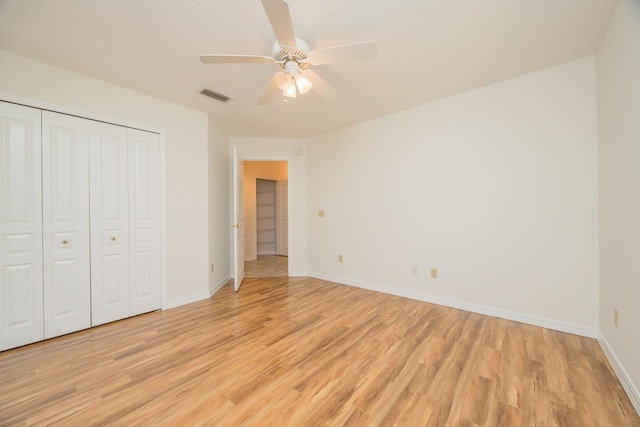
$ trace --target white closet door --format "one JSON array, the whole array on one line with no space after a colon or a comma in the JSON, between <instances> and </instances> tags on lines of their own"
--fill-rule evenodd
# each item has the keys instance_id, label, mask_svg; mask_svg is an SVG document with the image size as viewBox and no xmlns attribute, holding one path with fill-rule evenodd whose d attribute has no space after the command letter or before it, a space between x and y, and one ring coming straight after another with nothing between
<instances>
[{"instance_id":1,"label":"white closet door","mask_svg":"<svg viewBox=\"0 0 640 427\"><path fill-rule=\"evenodd\" d=\"M91 327L89 227L89 195L88 120L61 114L43 111L42 116L43 133L42 150L44 292L44 323L45 339Z\"/></svg>"},{"instance_id":2,"label":"white closet door","mask_svg":"<svg viewBox=\"0 0 640 427\"><path fill-rule=\"evenodd\" d=\"M131 316L155 310L161 308L160 221L160 142L158 134L136 130L128 129L129 157L129 213L130 235L130 280Z\"/></svg>"},{"instance_id":3,"label":"white closet door","mask_svg":"<svg viewBox=\"0 0 640 427\"><path fill-rule=\"evenodd\" d=\"M92 325L94 326L130 316L128 200L128 165L127 128L96 122L90 122L90 187L91 241L91 281Z\"/></svg>"},{"instance_id":4,"label":"white closet door","mask_svg":"<svg viewBox=\"0 0 640 427\"><path fill-rule=\"evenodd\" d=\"M0 351L40 340L44 338L43 319L42 242L41 159L41 111L36 109L0 102Z\"/></svg>"}]
</instances>

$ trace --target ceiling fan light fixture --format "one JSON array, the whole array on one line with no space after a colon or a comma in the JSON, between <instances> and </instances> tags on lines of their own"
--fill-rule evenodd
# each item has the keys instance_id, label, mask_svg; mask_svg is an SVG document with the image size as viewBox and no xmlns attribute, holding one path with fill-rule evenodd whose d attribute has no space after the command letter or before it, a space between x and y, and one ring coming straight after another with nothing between
<instances>
[{"instance_id":1,"label":"ceiling fan light fixture","mask_svg":"<svg viewBox=\"0 0 640 427\"><path fill-rule=\"evenodd\" d=\"M301 74L298 74L294 76L294 77L297 88L300 93L301 94L305 94L312 88L312 84L306 77Z\"/></svg>"},{"instance_id":2,"label":"ceiling fan light fixture","mask_svg":"<svg viewBox=\"0 0 640 427\"><path fill-rule=\"evenodd\" d=\"M286 72L281 72L277 74L276 80L276 84L277 86L280 90L285 91L291 86L291 78L292 78L290 74Z\"/></svg>"},{"instance_id":3,"label":"ceiling fan light fixture","mask_svg":"<svg viewBox=\"0 0 640 427\"><path fill-rule=\"evenodd\" d=\"M296 98L296 92L297 92L295 83L294 82L292 78L290 86L284 91L284 93L285 97L292 98Z\"/></svg>"}]
</instances>

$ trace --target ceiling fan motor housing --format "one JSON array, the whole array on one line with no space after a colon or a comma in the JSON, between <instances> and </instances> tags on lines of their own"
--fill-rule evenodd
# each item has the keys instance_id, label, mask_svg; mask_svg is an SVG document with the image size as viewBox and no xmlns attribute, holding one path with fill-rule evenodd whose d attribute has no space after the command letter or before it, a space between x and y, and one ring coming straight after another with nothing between
<instances>
[{"instance_id":1,"label":"ceiling fan motor housing","mask_svg":"<svg viewBox=\"0 0 640 427\"><path fill-rule=\"evenodd\" d=\"M284 71L292 75L293 76L297 75L299 73L300 67L299 63L294 59L292 60L285 60L284 67Z\"/></svg>"},{"instance_id":2,"label":"ceiling fan motor housing","mask_svg":"<svg viewBox=\"0 0 640 427\"><path fill-rule=\"evenodd\" d=\"M297 37L296 38L297 47L292 47L281 45L276 41L273 47L273 58L279 63L285 64L289 62L294 61L298 64L298 69L301 62L307 58L307 52L309 51L309 47L307 43Z\"/></svg>"}]
</instances>

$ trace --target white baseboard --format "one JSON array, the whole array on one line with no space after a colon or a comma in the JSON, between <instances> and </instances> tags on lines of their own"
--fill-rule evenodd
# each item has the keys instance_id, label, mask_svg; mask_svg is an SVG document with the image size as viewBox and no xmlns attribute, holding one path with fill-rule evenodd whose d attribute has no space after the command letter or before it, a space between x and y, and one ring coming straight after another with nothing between
<instances>
[{"instance_id":1,"label":"white baseboard","mask_svg":"<svg viewBox=\"0 0 640 427\"><path fill-rule=\"evenodd\" d=\"M224 278L214 285L210 287L208 292L199 293L176 299L169 301L166 308L169 309L177 307L199 301L210 298L214 294L219 290L230 280L230 276L225 276Z\"/></svg>"},{"instance_id":2,"label":"white baseboard","mask_svg":"<svg viewBox=\"0 0 640 427\"><path fill-rule=\"evenodd\" d=\"M597 334L597 328L572 323L538 316L530 315L473 303L405 290L365 282L312 272L309 272L309 276L319 279L394 295L445 306L505 319L560 331L591 338L596 338Z\"/></svg>"},{"instance_id":3,"label":"white baseboard","mask_svg":"<svg viewBox=\"0 0 640 427\"><path fill-rule=\"evenodd\" d=\"M309 277L309 275L307 271L290 271L288 274L289 277Z\"/></svg>"},{"instance_id":4,"label":"white baseboard","mask_svg":"<svg viewBox=\"0 0 640 427\"><path fill-rule=\"evenodd\" d=\"M183 297L168 301L167 309L175 308L184 305L199 301L204 299L208 299L210 297L209 292L204 292L195 294Z\"/></svg>"},{"instance_id":5,"label":"white baseboard","mask_svg":"<svg viewBox=\"0 0 640 427\"><path fill-rule=\"evenodd\" d=\"M640 415L640 392L620 362L615 353L600 330L598 330L597 339L604 353L616 374L634 407L637 413Z\"/></svg>"},{"instance_id":6,"label":"white baseboard","mask_svg":"<svg viewBox=\"0 0 640 427\"><path fill-rule=\"evenodd\" d=\"M221 289L224 285L228 283L231 279L229 275L227 275L216 284L212 286L210 286L209 293L209 297L213 296L217 291Z\"/></svg>"}]
</instances>

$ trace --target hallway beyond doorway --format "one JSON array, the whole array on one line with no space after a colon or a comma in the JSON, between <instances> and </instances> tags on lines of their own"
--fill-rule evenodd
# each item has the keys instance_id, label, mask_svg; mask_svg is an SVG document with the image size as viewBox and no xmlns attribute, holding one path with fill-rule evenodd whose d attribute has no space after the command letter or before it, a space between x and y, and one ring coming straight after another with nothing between
<instances>
[{"instance_id":1,"label":"hallway beyond doorway","mask_svg":"<svg viewBox=\"0 0 640 427\"><path fill-rule=\"evenodd\" d=\"M257 260L245 261L244 265L245 267L245 277L288 277L288 257L275 255L258 255Z\"/></svg>"}]
</instances>

